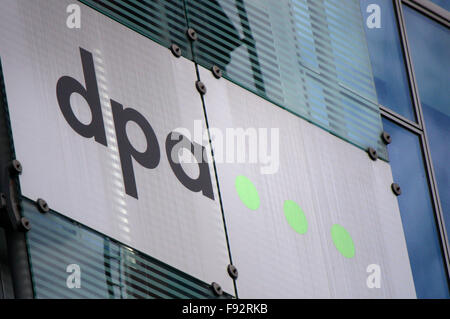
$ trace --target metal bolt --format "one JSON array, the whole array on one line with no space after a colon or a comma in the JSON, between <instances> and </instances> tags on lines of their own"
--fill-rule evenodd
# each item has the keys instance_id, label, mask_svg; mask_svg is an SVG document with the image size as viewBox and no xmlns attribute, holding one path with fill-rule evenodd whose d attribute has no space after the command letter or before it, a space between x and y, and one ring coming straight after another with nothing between
<instances>
[{"instance_id":1,"label":"metal bolt","mask_svg":"<svg viewBox=\"0 0 450 319\"><path fill-rule=\"evenodd\" d=\"M370 158L375 161L376 159L377 161L378 156L377 152L374 148L370 147L369 147L367 151Z\"/></svg>"},{"instance_id":2,"label":"metal bolt","mask_svg":"<svg viewBox=\"0 0 450 319\"><path fill-rule=\"evenodd\" d=\"M397 196L401 195L402 192L400 186L396 183L392 183L391 188L394 194Z\"/></svg>"},{"instance_id":3,"label":"metal bolt","mask_svg":"<svg viewBox=\"0 0 450 319\"><path fill-rule=\"evenodd\" d=\"M180 57L182 53L180 47L178 45L174 44L172 44L170 48L171 51L174 56L178 58L179 57Z\"/></svg>"},{"instance_id":4,"label":"metal bolt","mask_svg":"<svg viewBox=\"0 0 450 319\"><path fill-rule=\"evenodd\" d=\"M218 79L222 77L222 72L220 68L217 65L213 65L211 70L214 76L214 77Z\"/></svg>"},{"instance_id":5,"label":"metal bolt","mask_svg":"<svg viewBox=\"0 0 450 319\"><path fill-rule=\"evenodd\" d=\"M227 268L228 273L233 279L237 279L238 277L238 271L236 267L234 265L230 264L229 264Z\"/></svg>"},{"instance_id":6,"label":"metal bolt","mask_svg":"<svg viewBox=\"0 0 450 319\"><path fill-rule=\"evenodd\" d=\"M191 41L196 41L198 38L196 31L192 28L188 28L187 33L188 36Z\"/></svg>"},{"instance_id":7,"label":"metal bolt","mask_svg":"<svg viewBox=\"0 0 450 319\"><path fill-rule=\"evenodd\" d=\"M49 211L50 209L47 203L44 199L39 198L36 202L39 210L41 213L45 213Z\"/></svg>"},{"instance_id":8,"label":"metal bolt","mask_svg":"<svg viewBox=\"0 0 450 319\"><path fill-rule=\"evenodd\" d=\"M22 217L20 220L20 225L19 225L21 230L26 232L30 230L31 228L31 224L29 220L25 217Z\"/></svg>"},{"instance_id":9,"label":"metal bolt","mask_svg":"<svg viewBox=\"0 0 450 319\"><path fill-rule=\"evenodd\" d=\"M381 136L384 143L386 144L390 144L392 141L392 139L389 133L385 132L383 132Z\"/></svg>"},{"instance_id":10,"label":"metal bolt","mask_svg":"<svg viewBox=\"0 0 450 319\"><path fill-rule=\"evenodd\" d=\"M17 160L16 159L11 162L11 169L13 173L18 174L18 175L22 173L22 167L21 163Z\"/></svg>"},{"instance_id":11,"label":"metal bolt","mask_svg":"<svg viewBox=\"0 0 450 319\"><path fill-rule=\"evenodd\" d=\"M206 87L203 82L199 81L196 81L196 87L199 93L203 95L206 94Z\"/></svg>"},{"instance_id":12,"label":"metal bolt","mask_svg":"<svg viewBox=\"0 0 450 319\"><path fill-rule=\"evenodd\" d=\"M0 193L0 209L2 209L6 208L7 203L6 202L6 197L4 193Z\"/></svg>"},{"instance_id":13,"label":"metal bolt","mask_svg":"<svg viewBox=\"0 0 450 319\"><path fill-rule=\"evenodd\" d=\"M213 292L218 296L219 296L223 295L223 291L221 287L218 283L214 282L211 285Z\"/></svg>"}]
</instances>

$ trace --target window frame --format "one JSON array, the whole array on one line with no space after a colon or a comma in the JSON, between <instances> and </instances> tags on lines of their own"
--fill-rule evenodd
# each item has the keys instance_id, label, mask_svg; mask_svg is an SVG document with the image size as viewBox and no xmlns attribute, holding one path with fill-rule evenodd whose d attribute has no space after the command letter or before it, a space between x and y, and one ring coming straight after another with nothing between
<instances>
[{"instance_id":1,"label":"window frame","mask_svg":"<svg viewBox=\"0 0 450 319\"><path fill-rule=\"evenodd\" d=\"M439 233L441 247L444 257L447 274L447 281L450 288L450 249L448 235L446 231L443 209L441 204L430 151L429 140L426 130L424 118L411 55L402 6L406 5L436 22L450 29L450 12L427 0L392 0L394 4L394 8L397 21L398 30L404 55L404 61L410 86L413 107L416 114L417 124L409 120L385 106L379 105L381 116L386 118L398 125L418 135L419 136L424 160L425 169L431 195L432 203L435 214L435 218Z\"/></svg>"}]
</instances>

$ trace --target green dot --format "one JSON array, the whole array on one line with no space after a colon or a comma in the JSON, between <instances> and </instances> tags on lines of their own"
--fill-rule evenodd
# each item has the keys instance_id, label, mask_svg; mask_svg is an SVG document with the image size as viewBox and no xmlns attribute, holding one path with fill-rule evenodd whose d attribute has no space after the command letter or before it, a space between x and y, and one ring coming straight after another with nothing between
<instances>
[{"instance_id":1,"label":"green dot","mask_svg":"<svg viewBox=\"0 0 450 319\"><path fill-rule=\"evenodd\" d=\"M297 203L291 200L286 200L283 207L286 220L289 224L297 233L302 234L306 234L308 227L308 223L305 215L303 211Z\"/></svg>"},{"instance_id":2,"label":"green dot","mask_svg":"<svg viewBox=\"0 0 450 319\"><path fill-rule=\"evenodd\" d=\"M247 177L241 175L236 177L235 183L235 187L237 192L240 199L249 209L254 210L258 209L260 204L260 199L257 191L254 185Z\"/></svg>"},{"instance_id":3,"label":"green dot","mask_svg":"<svg viewBox=\"0 0 450 319\"><path fill-rule=\"evenodd\" d=\"M354 257L355 253L355 249L353 241L350 235L345 228L338 224L334 224L331 229L331 233L333 242L338 251L346 258L350 258Z\"/></svg>"}]
</instances>

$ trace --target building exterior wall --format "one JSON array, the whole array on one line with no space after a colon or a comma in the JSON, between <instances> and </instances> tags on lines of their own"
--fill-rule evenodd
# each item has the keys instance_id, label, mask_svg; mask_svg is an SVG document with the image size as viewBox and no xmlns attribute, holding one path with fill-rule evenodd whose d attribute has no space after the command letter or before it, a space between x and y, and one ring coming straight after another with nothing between
<instances>
[{"instance_id":1,"label":"building exterior wall","mask_svg":"<svg viewBox=\"0 0 450 319\"><path fill-rule=\"evenodd\" d=\"M442 38L441 50L448 50L448 12L427 1L308 1L191 1L143 3L134 1L52 1L0 1L0 49L4 130L1 137L13 147L1 160L5 167L16 157L24 168L17 180L12 173L4 173L0 186L4 195L12 184L18 189L5 199L20 201L21 208L1 203L10 218L2 222L8 247L22 247L22 256L4 252L12 260L2 264L2 278L11 276L16 296L43 298L362 298L448 298L448 243L445 220L447 213L445 183L448 174L435 150L446 149L440 140L447 133L436 125L427 130L429 92L421 66L425 63L417 53L421 45L408 30L412 16L431 11ZM19 283L9 265L15 260L23 262L22 270L32 278ZM370 5L381 8L382 28L370 26ZM81 27L72 27L70 6L80 7ZM393 71L400 80L392 93L385 87ZM388 43L395 52L380 59L380 43ZM404 166L422 177L417 183L406 180ZM444 97L430 107L446 113ZM400 145L403 128L414 136ZM233 265L240 271L237 279L228 266ZM385 137L387 126L395 140ZM443 55L441 65L450 63ZM394 186L399 182L403 195ZM396 64L391 69L382 63Z\"/></svg>"}]
</instances>

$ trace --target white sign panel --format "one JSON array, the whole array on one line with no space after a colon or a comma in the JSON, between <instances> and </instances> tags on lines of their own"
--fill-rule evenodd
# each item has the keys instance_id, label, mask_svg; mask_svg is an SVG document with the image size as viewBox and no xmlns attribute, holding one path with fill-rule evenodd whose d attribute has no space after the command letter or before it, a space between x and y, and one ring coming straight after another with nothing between
<instances>
[{"instance_id":1,"label":"white sign panel","mask_svg":"<svg viewBox=\"0 0 450 319\"><path fill-rule=\"evenodd\" d=\"M3 67L16 155L25 168L20 178L22 194L33 200L44 198L51 208L75 220L144 252L207 283L218 282L227 293L234 292L232 281L227 272L229 257L213 168L211 164L181 164L171 159L171 152L188 152L191 145L202 145L202 139L184 140L184 148L175 143L182 137L170 134L178 128L192 130L195 122L205 127L201 98L195 88L196 76L194 63L182 58L176 58L166 49L99 13L81 4L81 23L67 19L70 14L65 11L72 2L59 0L37 1L11 1L1 0L0 5L0 55Z\"/></svg>"},{"instance_id":2,"label":"white sign panel","mask_svg":"<svg viewBox=\"0 0 450 319\"><path fill-rule=\"evenodd\" d=\"M224 79L215 79L209 70L200 68L200 77L207 87L205 102L210 132L212 137L223 206L233 262L239 270L237 289L240 298L415 298L415 290L396 197L391 190L392 178L389 164L380 160L372 161L364 151L342 140Z\"/></svg>"}]
</instances>

